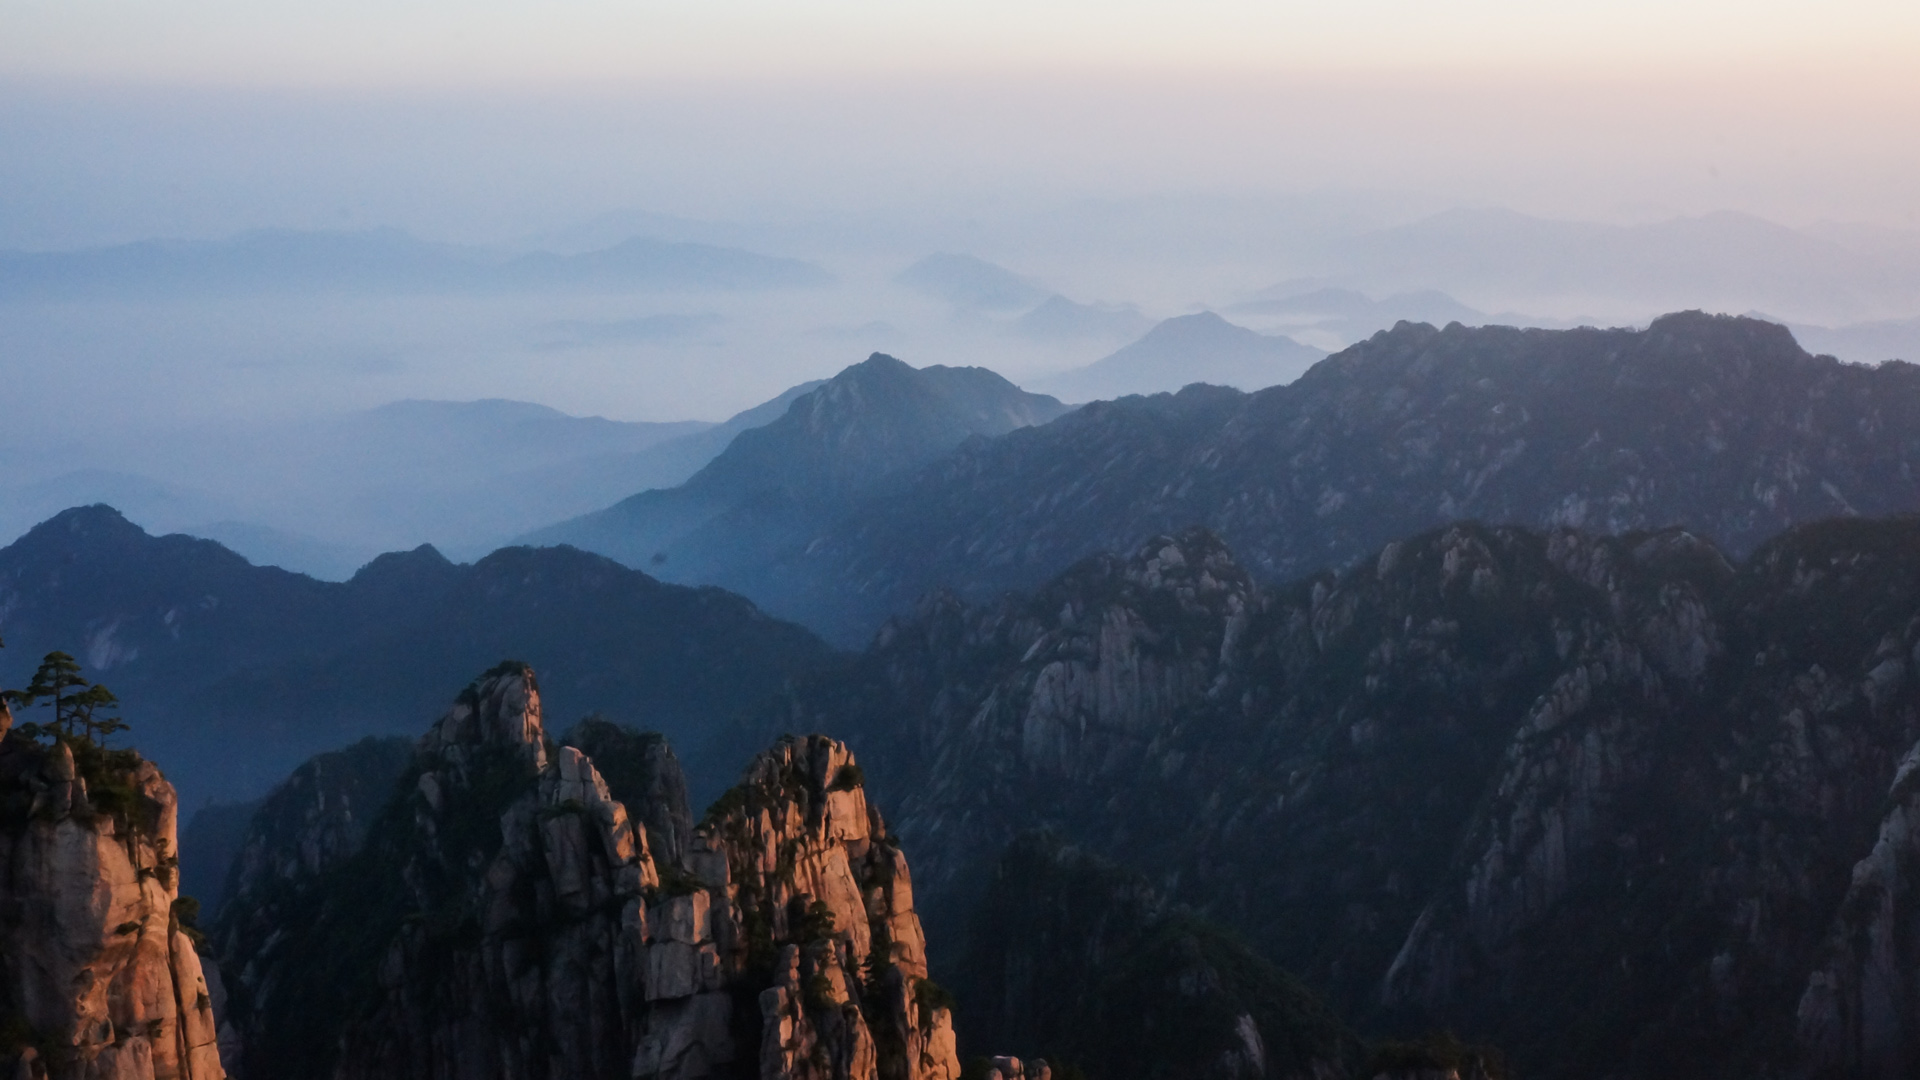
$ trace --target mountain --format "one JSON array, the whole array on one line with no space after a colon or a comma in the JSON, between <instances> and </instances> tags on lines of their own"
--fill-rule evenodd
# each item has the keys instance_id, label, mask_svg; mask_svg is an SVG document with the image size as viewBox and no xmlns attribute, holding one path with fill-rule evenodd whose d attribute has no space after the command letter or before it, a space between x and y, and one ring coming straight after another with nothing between
<instances>
[{"instance_id":1,"label":"mountain","mask_svg":"<svg viewBox=\"0 0 1920 1080\"><path fill-rule=\"evenodd\" d=\"M957 1029L950 994L932 980L905 847L867 796L867 773L846 745L822 736L780 736L693 826L675 757L660 739L592 720L555 740L545 727L539 682L525 665L502 663L475 680L399 766L370 742L302 765L254 814L209 937L232 992L222 1016L223 1052L237 1075L482 1079L491 1076L958 1080L960 1053L987 1060L1004 1080L1101 1075L1120 1080L1164 1080L1192 1074L1296 1080L1344 1075L1361 1060L1360 1043L1317 999L1203 916L1165 901L1126 870L1040 839L1024 838L981 885L986 896L966 983L1008 972L1000 987L1041 1007L1017 1032L981 1011L979 1034ZM1058 1032L1054 1062L1000 1055L997 1038Z\"/></svg>"},{"instance_id":2,"label":"mountain","mask_svg":"<svg viewBox=\"0 0 1920 1080\"><path fill-rule=\"evenodd\" d=\"M62 510L77 505L104 503L124 507L126 514L170 531L192 524L229 520L242 511L232 499L202 488L156 480L148 476L113 469L85 468L68 471L43 479L11 484L0 491L0 534L12 539Z\"/></svg>"},{"instance_id":3,"label":"mountain","mask_svg":"<svg viewBox=\"0 0 1920 1080\"><path fill-rule=\"evenodd\" d=\"M1222 534L1256 576L1271 582L1348 564L1393 539L1460 518L1616 532L1678 524L1739 554L1793 523L1840 515L1875 515L1920 510L1920 367L1898 363L1866 368L1806 354L1783 327L1751 319L1684 313L1660 318L1644 330L1529 330L1404 324L1328 358L1295 382L1249 394L1212 386L1089 405L1046 425L970 443L789 545L736 587L842 642L859 642L930 589L947 585L974 599L1037 584L1087 555L1202 522Z\"/></svg>"},{"instance_id":4,"label":"mountain","mask_svg":"<svg viewBox=\"0 0 1920 1080\"><path fill-rule=\"evenodd\" d=\"M1194 382L1254 390L1289 382L1327 355L1321 350L1300 344L1289 338L1268 336L1234 325L1214 313L1205 312L1162 320L1137 341L1092 364L1036 383L1067 401L1084 401L1177 390Z\"/></svg>"},{"instance_id":5,"label":"mountain","mask_svg":"<svg viewBox=\"0 0 1920 1080\"><path fill-rule=\"evenodd\" d=\"M579 501L586 499L588 488L602 494L593 502L596 509L633 491L679 486L725 450L739 432L769 424L784 415L794 400L825 384L826 380L812 380L795 385L769 400L737 414L727 420L656 443L641 450L572 462L530 478L536 485L559 484L580 492ZM562 515L550 513L548 520Z\"/></svg>"},{"instance_id":6,"label":"mountain","mask_svg":"<svg viewBox=\"0 0 1920 1080\"><path fill-rule=\"evenodd\" d=\"M1005 268L966 254L936 253L920 260L899 273L895 279L898 283L961 308L994 311L1029 308L1047 299L1048 293L1033 282Z\"/></svg>"},{"instance_id":7,"label":"mountain","mask_svg":"<svg viewBox=\"0 0 1920 1080\"><path fill-rule=\"evenodd\" d=\"M1015 335L1037 341L1069 341L1090 338L1109 338L1132 339L1152 327L1152 322L1133 305L1115 306L1077 303L1055 293L1035 307L1012 320L1006 328Z\"/></svg>"},{"instance_id":8,"label":"mountain","mask_svg":"<svg viewBox=\"0 0 1920 1080\"><path fill-rule=\"evenodd\" d=\"M525 543L571 545L598 552L675 580L720 583L751 580L764 558L839 515L847 507L971 440L1045 423L1067 411L1056 399L1027 393L985 368L913 367L878 352L794 400L780 419L740 433L722 453L680 487L640 493L607 509L530 534ZM777 592L763 591L769 610L781 610Z\"/></svg>"},{"instance_id":9,"label":"mountain","mask_svg":"<svg viewBox=\"0 0 1920 1080\"><path fill-rule=\"evenodd\" d=\"M833 656L828 648L801 628L771 619L742 599L715 589L669 586L601 557L570 549L504 549L468 566L451 563L431 547L380 556L344 583L329 583L250 563L213 542L181 536L152 537L104 505L65 511L0 551L0 628L7 685L20 685L41 653L65 649L120 696L139 745L164 767L190 804L252 797L310 755L368 735L409 729L439 694L433 689L506 654L536 659L547 665L549 706L574 718L592 711L645 722L697 751L710 727Z\"/></svg>"},{"instance_id":10,"label":"mountain","mask_svg":"<svg viewBox=\"0 0 1920 1080\"><path fill-rule=\"evenodd\" d=\"M905 855L865 796L860 767L845 746L823 738L784 738L750 762L741 780L687 837L684 857L662 849L642 821L689 816L671 754L634 761L644 744L604 745L601 760L547 736L540 684L527 666L505 662L473 681L419 743L403 780L356 826L300 774L271 796L256 819L213 938L223 967L236 974L231 1016L245 1075L279 1077L623 1080L632 1076L958 1080L960 1070L950 1009L930 975ZM637 767L652 779L616 793L615 771Z\"/></svg>"},{"instance_id":11,"label":"mountain","mask_svg":"<svg viewBox=\"0 0 1920 1080\"><path fill-rule=\"evenodd\" d=\"M12 296L75 296L129 294L255 293L328 291L421 292L606 288L737 290L818 286L832 280L827 272L809 263L712 245L633 238L603 249L576 254L535 253L520 255L480 248L426 242L391 228L351 232L261 230L218 241L155 240L68 252L0 251L0 290Z\"/></svg>"},{"instance_id":12,"label":"mountain","mask_svg":"<svg viewBox=\"0 0 1920 1080\"><path fill-rule=\"evenodd\" d=\"M762 722L830 733L856 747L916 864L919 904L938 963L983 954L975 935L1085 904L1121 912L1155 890L1231 927L1365 1031L1447 1030L1504 1048L1520 1076L1657 1076L1904 1077L1920 1052L1920 1021L1911 1010L1920 950L1906 933L1920 861L1912 831L1920 741L1920 518L1799 525L1736 560L1680 528L1605 536L1461 523L1389 543L1348 569L1263 587L1204 529L1150 540L1129 557L1096 556L1036 590L974 607L938 594L884 629L853 669L802 681ZM1136 902L1095 862L1052 907L1010 910L983 890L1008 843L1035 828L1144 876ZM1006 995L1023 980L1016 954L962 987L960 1016L986 1011L1014 1032L1072 1005ZM1076 955L1057 933L1039 955Z\"/></svg>"}]
</instances>

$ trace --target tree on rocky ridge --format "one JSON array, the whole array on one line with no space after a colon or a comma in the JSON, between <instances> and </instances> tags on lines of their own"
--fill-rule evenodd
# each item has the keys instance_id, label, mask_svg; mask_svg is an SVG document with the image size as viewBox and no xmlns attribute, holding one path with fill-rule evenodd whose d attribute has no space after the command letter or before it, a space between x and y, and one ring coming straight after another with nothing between
<instances>
[{"instance_id":1,"label":"tree on rocky ridge","mask_svg":"<svg viewBox=\"0 0 1920 1080\"><path fill-rule=\"evenodd\" d=\"M46 655L25 691L4 691L9 702L53 708L54 717L49 724L26 723L21 725L22 732L30 738L49 733L62 741L79 740L103 746L106 737L129 728L127 723L111 712L118 704L117 697L104 686L85 679L75 658L65 652L55 651Z\"/></svg>"}]
</instances>

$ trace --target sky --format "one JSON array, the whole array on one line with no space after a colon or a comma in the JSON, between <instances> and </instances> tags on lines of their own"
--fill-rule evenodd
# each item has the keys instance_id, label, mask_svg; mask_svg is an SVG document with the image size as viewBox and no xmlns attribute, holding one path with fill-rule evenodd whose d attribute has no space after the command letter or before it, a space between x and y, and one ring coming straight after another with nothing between
<instances>
[{"instance_id":1,"label":"sky","mask_svg":"<svg viewBox=\"0 0 1920 1080\"><path fill-rule=\"evenodd\" d=\"M326 4L280 0L9 0L0 64L19 74L253 85L321 84L350 86L510 81L540 83L685 77L729 79L864 72L978 72L997 69L1180 71L1484 69L1488 66L1556 71L1738 64L1811 64L1833 72L1899 64L1920 37L1920 15L1913 4L1888 0L1562 0L1353 0L1341 4L1239 0L1054 0L1038 3L1009 0L709 0L700 4L659 0L347 0Z\"/></svg>"},{"instance_id":2,"label":"sky","mask_svg":"<svg viewBox=\"0 0 1920 1080\"><path fill-rule=\"evenodd\" d=\"M1404 205L1487 204L1599 220L1635 220L1736 208L1796 224L1838 219L1920 229L1920 78L1920 4L1886 0L1694 2L1151 2L640 2L175 0L0 0L0 170L0 247L56 248L158 235L217 236L246 227L396 225L445 239L507 240L625 208L720 219L973 212L1012 199L1368 190L1414 196Z\"/></svg>"}]
</instances>

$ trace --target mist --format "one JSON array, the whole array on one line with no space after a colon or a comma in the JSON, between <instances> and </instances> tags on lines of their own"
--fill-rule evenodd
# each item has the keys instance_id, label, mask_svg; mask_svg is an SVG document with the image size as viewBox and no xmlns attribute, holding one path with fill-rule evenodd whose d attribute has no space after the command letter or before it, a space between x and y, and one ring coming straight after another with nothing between
<instances>
[{"instance_id":1,"label":"mist","mask_svg":"<svg viewBox=\"0 0 1920 1080\"><path fill-rule=\"evenodd\" d=\"M1127 346L1159 320L1202 311L1328 353L1403 319L1552 325L1640 325L1670 309L1755 313L1789 323L1809 347L1867 364L1920 352L1920 144L1901 136L1920 115L1920 88L1877 67L1803 58L1787 79L1749 57L1590 63L1557 71L1507 55L1496 63L1223 65L948 61L911 73L877 61L838 72L797 68L497 77L216 73L112 78L77 69L12 75L0 110L0 370L13 408L0 447L8 535L71 502L112 500L145 526L222 536L253 556L339 577L372 553L429 541L471 556L543 523L627 495L614 465L578 466L570 495L485 515L397 510L482 500L473 477L407 489L375 439L358 458L324 451L370 411L395 402L502 399L626 423L717 422L880 351L912 364L981 365L1040 390ZM937 252L983 259L1029 289L1016 307L997 307L902 280L902 271ZM621 244L797 269L786 277L687 278L681 263L607 269ZM630 487L677 477L635 465ZM524 480L573 452L559 449L524 469Z\"/></svg>"}]
</instances>

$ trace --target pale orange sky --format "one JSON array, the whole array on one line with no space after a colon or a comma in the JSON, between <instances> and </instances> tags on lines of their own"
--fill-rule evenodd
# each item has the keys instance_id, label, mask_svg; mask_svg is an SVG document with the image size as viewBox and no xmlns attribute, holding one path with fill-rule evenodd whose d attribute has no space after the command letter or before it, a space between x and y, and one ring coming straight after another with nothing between
<instances>
[{"instance_id":1,"label":"pale orange sky","mask_svg":"<svg viewBox=\"0 0 1920 1080\"><path fill-rule=\"evenodd\" d=\"M397 225L449 239L509 238L622 207L721 219L867 212L963 214L1008 199L1383 190L1413 206L1502 205L1540 214L1621 222L1732 208L1796 225L1838 219L1920 230L1920 4L1910 0L1607 2L1357 0L1347 3L1007 2L528 0L0 0L0 245L54 246L156 235L221 235L242 227Z\"/></svg>"},{"instance_id":2,"label":"pale orange sky","mask_svg":"<svg viewBox=\"0 0 1920 1080\"><path fill-rule=\"evenodd\" d=\"M1920 44L1920 6L1908 0L1353 0L1339 3L1286 0L1049 0L704 0L337 0L324 4L295 0L9 0L0 7L0 69L8 73L284 85L504 81L541 83L674 77L729 78L821 73L1139 70L1188 72L1509 68L1599 74L1630 68L1686 71L1709 65L1813 67L1836 72L1907 64Z\"/></svg>"}]
</instances>

